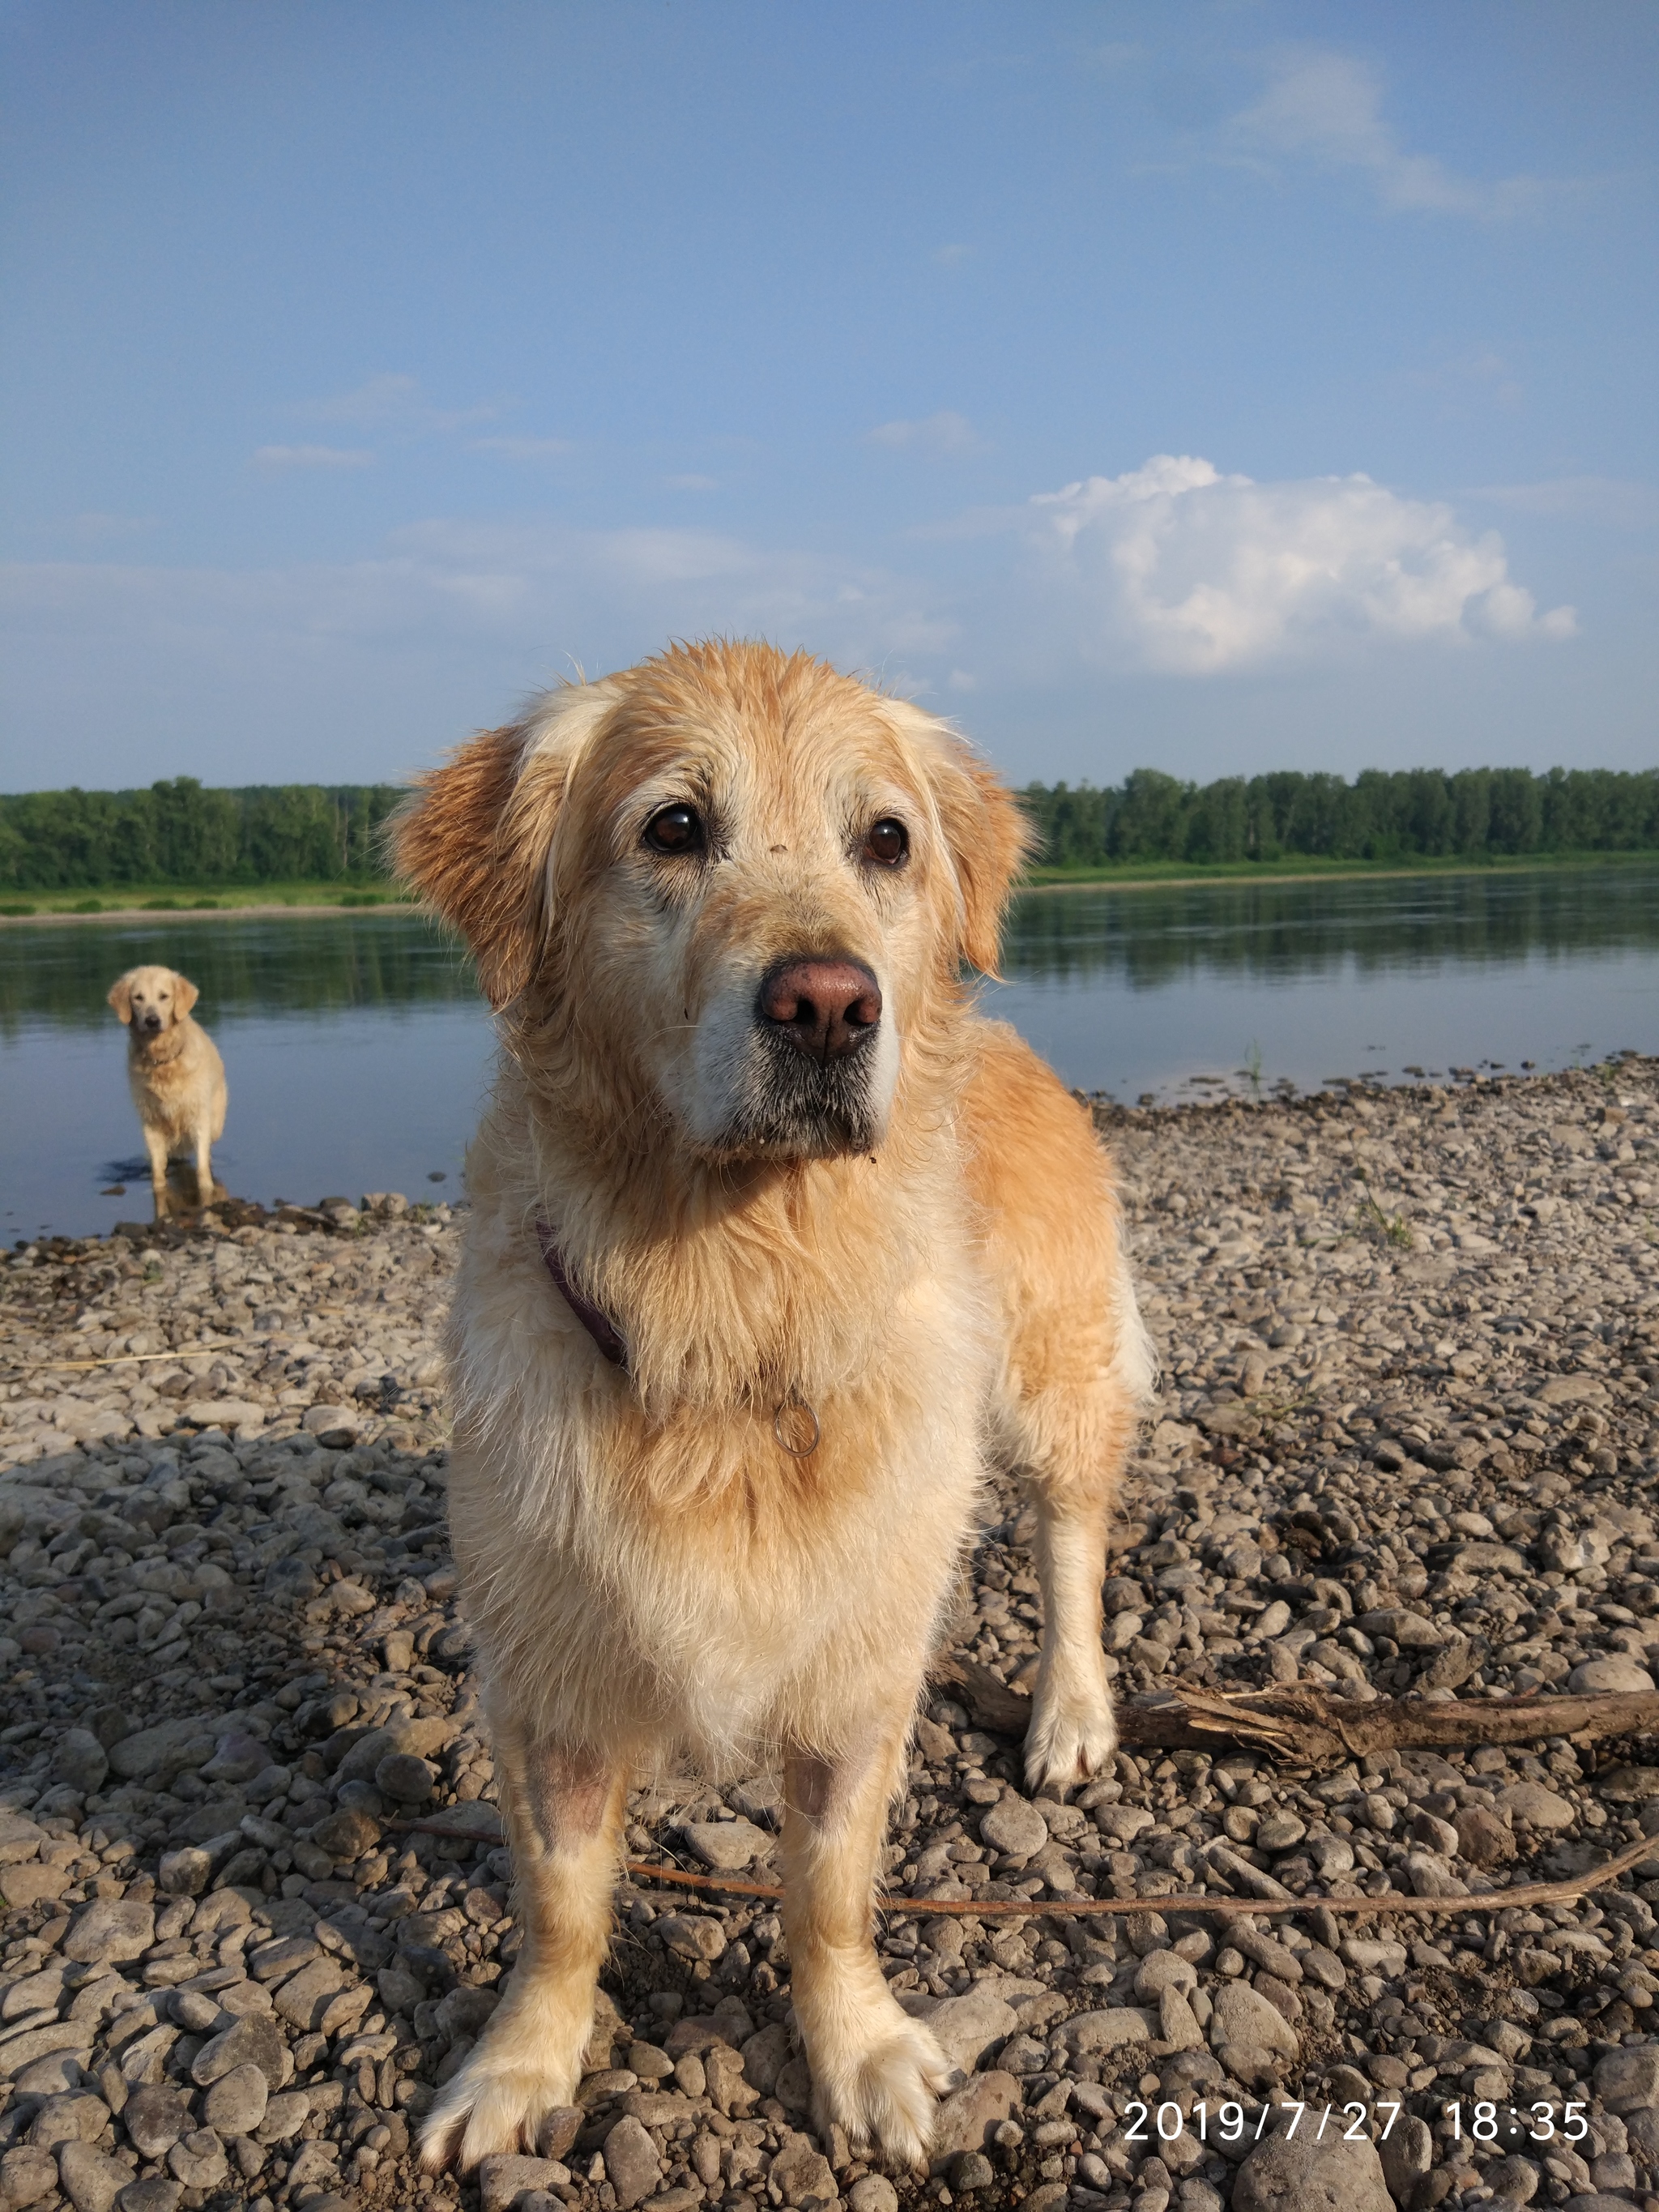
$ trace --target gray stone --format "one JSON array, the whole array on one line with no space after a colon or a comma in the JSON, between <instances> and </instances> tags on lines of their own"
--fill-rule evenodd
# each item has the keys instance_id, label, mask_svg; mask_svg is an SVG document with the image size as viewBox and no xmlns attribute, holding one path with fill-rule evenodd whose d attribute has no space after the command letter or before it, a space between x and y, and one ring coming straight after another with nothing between
<instances>
[{"instance_id":1,"label":"gray stone","mask_svg":"<svg viewBox=\"0 0 1659 2212\"><path fill-rule=\"evenodd\" d=\"M1433 2162L1433 2136L1426 2124L1419 2117L1400 2114L1378 2147L1386 2186L1397 2202L1403 2200L1414 2183L1429 2171ZM1486 2179L1490 2181L1492 2169L1487 2169ZM1369 2095L1361 2100L1370 2102Z\"/></svg>"},{"instance_id":2,"label":"gray stone","mask_svg":"<svg viewBox=\"0 0 1659 2212\"><path fill-rule=\"evenodd\" d=\"M203 2034L216 2031L222 2008L214 1999L198 1990L178 1990L171 1996L171 2016L180 2027L192 2033Z\"/></svg>"},{"instance_id":3,"label":"gray stone","mask_svg":"<svg viewBox=\"0 0 1659 2212\"><path fill-rule=\"evenodd\" d=\"M101 1790L109 1771L108 1753L95 1735L79 1728L68 1730L58 1743L52 1755L50 1771L53 1783L89 1797Z\"/></svg>"},{"instance_id":4,"label":"gray stone","mask_svg":"<svg viewBox=\"0 0 1659 2212\"><path fill-rule=\"evenodd\" d=\"M1368 1636L1389 1638L1404 1650L1437 1649L1445 1641L1443 1632L1429 1619L1407 1607L1391 1607L1369 1612L1360 1617L1358 1625Z\"/></svg>"},{"instance_id":5,"label":"gray stone","mask_svg":"<svg viewBox=\"0 0 1659 2212\"><path fill-rule=\"evenodd\" d=\"M67 2142L95 2142L109 2123L110 2114L101 2098L88 2091L78 2090L47 2098L37 2109L29 2128L28 2140L38 2147L53 2150Z\"/></svg>"},{"instance_id":6,"label":"gray stone","mask_svg":"<svg viewBox=\"0 0 1659 2212\"><path fill-rule=\"evenodd\" d=\"M1589 1659L1573 1668L1568 1678L1566 1688L1573 1694L1649 1692L1655 1687L1652 1676L1629 1655L1619 1654Z\"/></svg>"},{"instance_id":7,"label":"gray stone","mask_svg":"<svg viewBox=\"0 0 1659 2212\"><path fill-rule=\"evenodd\" d=\"M1537 2191L1541 2177L1538 2166L1524 2156L1511 2155L1498 2160L1483 2170L1482 2180L1492 2191L1495 2199L1516 2203L1529 2203ZM1385 2175L1389 2176L1392 2189L1392 2171L1388 2159L1389 2143L1382 2146Z\"/></svg>"},{"instance_id":8,"label":"gray stone","mask_svg":"<svg viewBox=\"0 0 1659 2212\"><path fill-rule=\"evenodd\" d=\"M877 2173L868 2173L854 2184L847 2197L851 2212L898 2212L899 2199L892 2183L884 2176Z\"/></svg>"},{"instance_id":9,"label":"gray stone","mask_svg":"<svg viewBox=\"0 0 1659 2212\"><path fill-rule=\"evenodd\" d=\"M708 1866L718 1871L738 1872L751 1864L757 1856L764 1854L774 1842L771 1835L746 1819L739 1818L726 1821L685 1823L678 1830L694 1854Z\"/></svg>"},{"instance_id":10,"label":"gray stone","mask_svg":"<svg viewBox=\"0 0 1659 2212\"><path fill-rule=\"evenodd\" d=\"M57 2161L51 2153L31 2146L19 2146L0 2156L0 2212L17 2212L55 2193L59 2181Z\"/></svg>"},{"instance_id":11,"label":"gray stone","mask_svg":"<svg viewBox=\"0 0 1659 2212\"><path fill-rule=\"evenodd\" d=\"M325 2020L344 1987L344 1972L334 1957L319 1957L283 1982L275 1990L274 2002L276 2013L302 2032L322 2031Z\"/></svg>"},{"instance_id":12,"label":"gray stone","mask_svg":"<svg viewBox=\"0 0 1659 2212\"><path fill-rule=\"evenodd\" d=\"M915 2014L934 2035L950 2063L965 2073L973 2073L986 2056L1016 2031L1019 2022L1012 2008L982 1985L963 1996L915 2006Z\"/></svg>"},{"instance_id":13,"label":"gray stone","mask_svg":"<svg viewBox=\"0 0 1659 2212\"><path fill-rule=\"evenodd\" d=\"M606 2176L616 2192L617 2204L626 2212L655 2192L662 2173L661 2161L650 2136L640 2120L629 2115L618 2120L605 2136L604 2148Z\"/></svg>"},{"instance_id":14,"label":"gray stone","mask_svg":"<svg viewBox=\"0 0 1659 2212\"><path fill-rule=\"evenodd\" d=\"M211 1756L214 1747L213 1723L194 1717L162 1723L125 1737L109 1749L110 1770L122 1780L139 1780L157 1771L165 1765L174 1765L180 1753L193 1753L199 1744L203 1759Z\"/></svg>"},{"instance_id":15,"label":"gray stone","mask_svg":"<svg viewBox=\"0 0 1659 2212\"><path fill-rule=\"evenodd\" d=\"M1003 1856L1027 1860L1043 1849L1049 1840L1049 1830L1042 1813L1031 1802L1011 1792L987 1812L980 1824L981 1839Z\"/></svg>"},{"instance_id":16,"label":"gray stone","mask_svg":"<svg viewBox=\"0 0 1659 2212\"><path fill-rule=\"evenodd\" d=\"M523 2192L543 2191L551 2195L568 2180L567 2169L551 2159L498 2154L482 2160L477 2170L481 2212L509 2212Z\"/></svg>"},{"instance_id":17,"label":"gray stone","mask_svg":"<svg viewBox=\"0 0 1659 2212\"><path fill-rule=\"evenodd\" d=\"M725 1934L719 1923L707 1916L674 1913L664 1916L654 1923L654 1930L666 1948L684 1958L714 1962L720 1958L727 1947Z\"/></svg>"},{"instance_id":18,"label":"gray stone","mask_svg":"<svg viewBox=\"0 0 1659 2212\"><path fill-rule=\"evenodd\" d=\"M208 2088L203 2104L203 2120L222 2137L252 2134L263 2124L271 2087L262 2068L248 2062L223 2075Z\"/></svg>"},{"instance_id":19,"label":"gray stone","mask_svg":"<svg viewBox=\"0 0 1659 2212\"><path fill-rule=\"evenodd\" d=\"M228 2168L223 2148L217 2135L210 2128L200 2128L182 2137L167 2154L167 2164L172 2173L186 2189L216 2189L228 2178Z\"/></svg>"},{"instance_id":20,"label":"gray stone","mask_svg":"<svg viewBox=\"0 0 1659 2212\"><path fill-rule=\"evenodd\" d=\"M1593 2088L1609 2111L1619 2114L1659 2103L1659 2045L1647 2043L1608 2051L1597 2062L1593 2076Z\"/></svg>"},{"instance_id":21,"label":"gray stone","mask_svg":"<svg viewBox=\"0 0 1659 2212\"><path fill-rule=\"evenodd\" d=\"M157 1887L166 1895L199 1896L206 1887L214 1863L210 1852L198 1845L186 1845L161 1856L157 1868Z\"/></svg>"},{"instance_id":22,"label":"gray stone","mask_svg":"<svg viewBox=\"0 0 1659 2212\"><path fill-rule=\"evenodd\" d=\"M1238 2169L1231 2196L1232 2212L1395 2212L1377 2148L1363 2133L1350 2142L1346 2132L1327 2131L1322 2141L1305 2129L1293 2136L1277 2131L1253 2148Z\"/></svg>"},{"instance_id":23,"label":"gray stone","mask_svg":"<svg viewBox=\"0 0 1659 2212\"><path fill-rule=\"evenodd\" d=\"M1509 1786L1500 1792L1496 1802L1514 1820L1523 1821L1536 1829L1547 1831L1564 1830L1575 1825L1577 1818L1576 1808L1540 1784L1523 1780Z\"/></svg>"},{"instance_id":24,"label":"gray stone","mask_svg":"<svg viewBox=\"0 0 1659 2212\"><path fill-rule=\"evenodd\" d=\"M118 2194L132 2179L131 2169L86 2141L64 2142L58 2154L60 2186L77 2212L110 2212Z\"/></svg>"},{"instance_id":25,"label":"gray stone","mask_svg":"<svg viewBox=\"0 0 1659 2212\"><path fill-rule=\"evenodd\" d=\"M112 1964L137 1958L154 1942L155 1911L150 1905L121 1899L100 1898L81 1910L64 1941L62 1949L66 1957L79 1963Z\"/></svg>"},{"instance_id":26,"label":"gray stone","mask_svg":"<svg viewBox=\"0 0 1659 2212\"><path fill-rule=\"evenodd\" d=\"M1249 2086L1264 2087L1274 2082L1299 2056L1300 2044L1297 2032L1268 1999L1243 1981L1227 1982L1214 1993L1209 2031L1210 2044L1224 2070Z\"/></svg>"},{"instance_id":27,"label":"gray stone","mask_svg":"<svg viewBox=\"0 0 1659 2212\"><path fill-rule=\"evenodd\" d=\"M981 2151L964 2151L957 2154L951 2159L946 2173L952 2191L959 2194L988 2188L995 2179L995 2172L989 2160Z\"/></svg>"},{"instance_id":28,"label":"gray stone","mask_svg":"<svg viewBox=\"0 0 1659 2212\"><path fill-rule=\"evenodd\" d=\"M434 1794L436 1778L434 1768L424 1759L410 1752L396 1751L389 1753L378 1762L374 1772L375 1786L387 1796L408 1807L425 1804Z\"/></svg>"},{"instance_id":29,"label":"gray stone","mask_svg":"<svg viewBox=\"0 0 1659 2212\"><path fill-rule=\"evenodd\" d=\"M260 1739L244 1730L230 1730L219 1737L214 1756L199 1769L203 1780L234 1784L251 1780L270 1764L270 1753Z\"/></svg>"},{"instance_id":30,"label":"gray stone","mask_svg":"<svg viewBox=\"0 0 1659 2212\"><path fill-rule=\"evenodd\" d=\"M975 2074L963 2087L942 2100L938 2109L933 2147L935 2164L957 2153L982 2150L996 2127L1019 2113L1022 2101L1021 2086L1013 2075L998 2069Z\"/></svg>"},{"instance_id":31,"label":"gray stone","mask_svg":"<svg viewBox=\"0 0 1659 2212\"><path fill-rule=\"evenodd\" d=\"M234 2025L204 2044L191 2063L191 2077L199 2087L209 2087L242 2065L251 2063L260 2069L272 2091L283 2087L292 2071L292 2060L277 2025L269 2015L249 2014L237 2020Z\"/></svg>"},{"instance_id":32,"label":"gray stone","mask_svg":"<svg viewBox=\"0 0 1659 2212\"><path fill-rule=\"evenodd\" d=\"M1192 1962L1170 1948L1161 1947L1148 1953L1140 1962L1134 1977L1133 1993L1138 1998L1155 2004L1165 1989L1175 1988L1186 1994L1197 1987L1197 1970Z\"/></svg>"},{"instance_id":33,"label":"gray stone","mask_svg":"<svg viewBox=\"0 0 1659 2212\"><path fill-rule=\"evenodd\" d=\"M156 2176L131 2183L117 2198L117 2212L178 2212L184 2191L179 2184L166 2177Z\"/></svg>"},{"instance_id":34,"label":"gray stone","mask_svg":"<svg viewBox=\"0 0 1659 2212\"><path fill-rule=\"evenodd\" d=\"M777 2186L787 2206L798 2207L812 2198L832 2203L838 2194L830 2165L810 2138L804 2135L786 2135L770 2169L769 2179Z\"/></svg>"},{"instance_id":35,"label":"gray stone","mask_svg":"<svg viewBox=\"0 0 1659 2212\"><path fill-rule=\"evenodd\" d=\"M121 2114L121 2122L131 2142L144 2160L158 2160L191 2125L188 2099L182 2091L159 2084L137 2087L129 2095Z\"/></svg>"},{"instance_id":36,"label":"gray stone","mask_svg":"<svg viewBox=\"0 0 1659 2212\"><path fill-rule=\"evenodd\" d=\"M1135 2043L1150 2043L1158 2039L1158 2016L1148 2011L1119 2007L1078 2014L1066 2022L1061 2032L1069 2048L1078 2056L1099 2055Z\"/></svg>"}]
</instances>

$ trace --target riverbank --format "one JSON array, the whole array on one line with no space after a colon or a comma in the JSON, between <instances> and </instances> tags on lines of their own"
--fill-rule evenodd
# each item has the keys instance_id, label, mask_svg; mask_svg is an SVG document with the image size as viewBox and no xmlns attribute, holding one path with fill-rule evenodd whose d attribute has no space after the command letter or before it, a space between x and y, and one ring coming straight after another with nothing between
<instances>
[{"instance_id":1,"label":"riverbank","mask_svg":"<svg viewBox=\"0 0 1659 2212\"><path fill-rule=\"evenodd\" d=\"M1297 854L1274 860L1196 864L1182 861L1133 862L1075 868L1028 868L1019 887L1028 892L1080 889L1142 890L1188 888L1217 883L1296 884L1360 878L1382 881L1413 878L1572 872L1638 866L1659 872L1659 850L1517 855L1475 860L1457 856L1404 860L1330 860Z\"/></svg>"},{"instance_id":2,"label":"riverbank","mask_svg":"<svg viewBox=\"0 0 1659 2212\"><path fill-rule=\"evenodd\" d=\"M9 1905L1 2124L46 2191L82 2172L255 2208L474 2204L477 2191L413 2174L408 2133L486 2019L515 1951L492 1773L443 1525L447 1431L435 1348L459 1215L379 1200L29 1247L0 1267L0 1890ZM1106 1634L1120 1699L1297 1681L1359 1704L1404 1691L1465 1701L1650 1685L1659 1660L1658 1062L1589 1073L1212 1109L1098 1113L1122 1167L1133 1255L1164 1381L1114 1535ZM946 2108L940 2179L969 2204L1113 2212L1158 2192L1189 2212L1284 2200L1262 2100L1401 2107L1378 2154L1306 2130L1304 2191L1328 2157L1365 2208L1634 2196L1659 2180L1659 2058L1644 2027L1659 1988L1659 1856L1576 1905L1505 1910L1510 1884L1577 1872L1654 1827L1650 1744L1382 1753L1318 1771L1235 1752L1129 1754L1069 1805L1024 1796L1014 1749L942 1696L927 1705L889 1852L890 1884L914 1896L1039 1901L1030 1918L885 1917L883 1971L907 2008L932 2013L969 2081ZM555 2119L539 2160L487 2175L488 2204L532 2188L592 2212L647 2198L662 2212L842 2198L860 2212L923 2203L813 2132L789 2036L787 1947L770 1903L627 1884L582 2105ZM776 1781L758 1774L715 1792L672 1778L630 1801L629 1853L775 1880ZM951 1648L1018 1691L1032 1679L1036 1620L1028 1518L1001 1484L951 1627ZM1247 1928L1201 1913L1082 1919L1069 1907L1091 1894L1305 1896L1301 1911ZM1458 1901L1432 1920L1339 1920L1313 1899L1401 1893ZM1476 2101L1524 2118L1471 2140ZM1162 2140L1133 2118L1134 2100L1164 2112ZM1244 2116L1232 2141L1214 2123L1229 2100ZM1569 2100L1588 2132L1561 2138Z\"/></svg>"},{"instance_id":3,"label":"riverbank","mask_svg":"<svg viewBox=\"0 0 1659 2212\"><path fill-rule=\"evenodd\" d=\"M210 888L124 887L0 896L0 925L95 921L120 923L212 920L215 916L301 918L386 909L411 911L415 902L392 884L345 890L322 884Z\"/></svg>"}]
</instances>

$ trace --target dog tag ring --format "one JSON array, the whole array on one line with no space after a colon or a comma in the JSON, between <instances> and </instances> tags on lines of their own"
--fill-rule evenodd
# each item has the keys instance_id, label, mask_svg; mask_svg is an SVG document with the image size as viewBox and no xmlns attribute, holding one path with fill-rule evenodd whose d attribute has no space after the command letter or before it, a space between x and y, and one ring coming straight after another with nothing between
<instances>
[{"instance_id":1,"label":"dog tag ring","mask_svg":"<svg viewBox=\"0 0 1659 2212\"><path fill-rule=\"evenodd\" d=\"M777 1407L774 1413L773 1425L775 1437L781 1449L799 1461L811 1458L821 1442L821 1427L814 1409L800 1397L793 1395ZM802 1444L792 1442L785 1429L785 1414L801 1414L810 1425L810 1440Z\"/></svg>"}]
</instances>

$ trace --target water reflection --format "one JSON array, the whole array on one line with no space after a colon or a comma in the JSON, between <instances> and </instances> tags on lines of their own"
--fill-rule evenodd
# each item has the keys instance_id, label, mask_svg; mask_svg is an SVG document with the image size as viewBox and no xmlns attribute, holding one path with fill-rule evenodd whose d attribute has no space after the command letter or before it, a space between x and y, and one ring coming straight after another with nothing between
<instances>
[{"instance_id":1,"label":"water reflection","mask_svg":"<svg viewBox=\"0 0 1659 2212\"><path fill-rule=\"evenodd\" d=\"M1004 974L1029 981L1118 978L1133 989L1152 989L1201 971L1281 981L1325 974L1347 964L1362 973L1520 961L1529 957L1659 950L1659 869L1650 864L1589 871L1403 878L1347 878L1309 883L1232 881L1145 890L1067 890L1029 894L1014 903L1005 949Z\"/></svg>"},{"instance_id":2,"label":"water reflection","mask_svg":"<svg viewBox=\"0 0 1659 2212\"><path fill-rule=\"evenodd\" d=\"M44 1021L60 1028L102 1027L111 1020L103 998L112 979L128 967L151 962L179 969L199 986L204 1025L228 1018L326 1015L348 1010L473 1000L477 990L466 954L435 927L417 915L364 915L304 918L225 918L196 924L17 924L0 931L0 1036L12 1036L21 1024Z\"/></svg>"}]
</instances>

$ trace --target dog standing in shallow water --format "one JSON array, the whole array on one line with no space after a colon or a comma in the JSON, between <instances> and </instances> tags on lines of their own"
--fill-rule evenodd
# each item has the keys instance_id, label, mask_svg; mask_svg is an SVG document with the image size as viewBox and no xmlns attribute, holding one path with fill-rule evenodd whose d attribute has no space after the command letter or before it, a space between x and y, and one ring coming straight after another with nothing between
<instances>
[{"instance_id":1,"label":"dog standing in shallow water","mask_svg":"<svg viewBox=\"0 0 1659 2212\"><path fill-rule=\"evenodd\" d=\"M191 1158L194 1161L198 1206L210 1204L214 1195L210 1146L222 1136L228 1095L222 1057L210 1038L191 1018L200 992L186 977L164 966L145 965L129 970L111 987L106 1001L129 1030L127 1064L130 1087L143 1128L158 1219L167 1209L167 1173L169 1158Z\"/></svg>"},{"instance_id":2,"label":"dog standing in shallow water","mask_svg":"<svg viewBox=\"0 0 1659 2212\"><path fill-rule=\"evenodd\" d=\"M783 1761L783 1862L793 2002L811 2070L817 2122L916 2160L951 2070L937 2043L886 1989L871 1936L885 1808L902 1781L916 1698L966 1551L987 1462L1023 1469L1036 1502L1045 1632L1025 1759L1031 1782L1064 1789L1102 1766L1116 1741L1100 1639L1106 1519L1150 1375L1108 1164L1085 1113L1012 1032L976 1014L960 967L994 969L1000 915L1025 839L1016 803L941 722L799 655L720 642L674 650L629 672L546 696L514 726L479 736L420 784L397 826L401 867L471 946L506 1045L498 1084L467 1165L472 1209L448 1334L456 1439L450 1486L453 1535L481 1653L526 1941L500 2008L428 2118L423 2154L433 2166L532 2146L544 2112L574 2100L609 1925L627 1790L639 1769L686 1753L713 1774Z\"/></svg>"}]
</instances>

